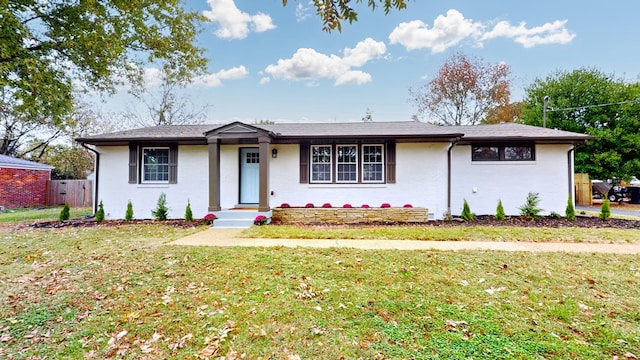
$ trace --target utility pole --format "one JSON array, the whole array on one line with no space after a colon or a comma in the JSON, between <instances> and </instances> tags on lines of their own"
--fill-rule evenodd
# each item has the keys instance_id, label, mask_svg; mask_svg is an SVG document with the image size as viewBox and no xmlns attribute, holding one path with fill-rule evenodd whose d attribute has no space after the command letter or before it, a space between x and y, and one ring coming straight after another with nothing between
<instances>
[{"instance_id":1,"label":"utility pole","mask_svg":"<svg viewBox=\"0 0 640 360\"><path fill-rule=\"evenodd\" d=\"M549 96L544 96L543 101L543 128L546 128L547 108L548 103L549 99Z\"/></svg>"}]
</instances>

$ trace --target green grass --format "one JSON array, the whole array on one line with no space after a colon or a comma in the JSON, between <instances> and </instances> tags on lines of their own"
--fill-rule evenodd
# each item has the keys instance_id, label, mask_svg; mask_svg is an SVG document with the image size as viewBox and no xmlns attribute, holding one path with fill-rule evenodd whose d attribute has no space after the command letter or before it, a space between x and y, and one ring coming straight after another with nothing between
<instances>
[{"instance_id":1,"label":"green grass","mask_svg":"<svg viewBox=\"0 0 640 360\"><path fill-rule=\"evenodd\" d=\"M350 249L180 247L162 245L200 229L182 229L157 224L82 229L20 230L0 229L0 358L115 358L132 359L149 358L192 359L199 355L217 357L234 354L250 359L285 359L294 354L303 359L461 359L622 358L627 351L638 355L640 347L640 263L635 255L541 253L402 251L373 251Z\"/></svg>"},{"instance_id":2,"label":"green grass","mask_svg":"<svg viewBox=\"0 0 640 360\"><path fill-rule=\"evenodd\" d=\"M249 238L315 239L387 239L410 240L461 241L513 241L556 242L635 243L640 242L637 229L592 228L546 228L495 226L462 226L458 227L416 226L370 227L301 227L285 225L272 225L270 226L252 227L242 232L241 236Z\"/></svg>"},{"instance_id":3,"label":"green grass","mask_svg":"<svg viewBox=\"0 0 640 360\"><path fill-rule=\"evenodd\" d=\"M58 219L63 207L61 206L54 207L48 207L40 209L24 208L6 210L0 213L0 223L21 222L39 220L48 220L53 221ZM93 213L92 209L83 207L79 208L70 208L70 219L78 218L83 215L89 215Z\"/></svg>"}]
</instances>

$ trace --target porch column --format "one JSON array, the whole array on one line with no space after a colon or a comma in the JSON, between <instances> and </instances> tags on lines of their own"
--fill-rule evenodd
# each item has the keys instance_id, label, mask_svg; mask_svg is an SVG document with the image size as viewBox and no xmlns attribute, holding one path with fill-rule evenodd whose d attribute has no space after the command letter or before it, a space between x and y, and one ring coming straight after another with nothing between
<instances>
[{"instance_id":1,"label":"porch column","mask_svg":"<svg viewBox=\"0 0 640 360\"><path fill-rule=\"evenodd\" d=\"M270 151L269 153L270 137L262 136L258 138L259 146L259 202L258 211L263 212L270 211L269 200L269 173Z\"/></svg>"},{"instance_id":2,"label":"porch column","mask_svg":"<svg viewBox=\"0 0 640 360\"><path fill-rule=\"evenodd\" d=\"M220 145L219 138L215 137L211 137L207 139L209 156L209 172L208 176L209 190L209 202L208 211L213 212L221 210L220 201Z\"/></svg>"}]
</instances>

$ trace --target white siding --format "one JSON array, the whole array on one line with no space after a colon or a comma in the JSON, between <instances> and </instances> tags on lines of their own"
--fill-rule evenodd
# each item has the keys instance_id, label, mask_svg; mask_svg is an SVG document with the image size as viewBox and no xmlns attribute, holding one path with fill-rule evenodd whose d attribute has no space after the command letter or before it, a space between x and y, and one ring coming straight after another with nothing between
<instances>
[{"instance_id":1,"label":"white siding","mask_svg":"<svg viewBox=\"0 0 640 360\"><path fill-rule=\"evenodd\" d=\"M396 184L299 184L299 145L274 145L278 150L278 158L271 159L270 188L274 193L270 197L270 205L274 208L285 202L293 206L303 206L307 203L312 203L318 207L327 202L338 208L347 203L355 207L365 204L375 207L383 203L389 203L393 206L402 206L407 203L416 206L427 207L436 218L441 217L446 208L447 144L437 143L404 144L399 142L396 146Z\"/></svg>"},{"instance_id":2,"label":"white siding","mask_svg":"<svg viewBox=\"0 0 640 360\"><path fill-rule=\"evenodd\" d=\"M170 218L183 218L188 200L190 201L194 218L201 218L207 213L208 203L208 146L178 146L178 175L177 184L128 184L128 160L129 148L125 146L110 146L108 147L99 147L100 157L100 163L97 201L103 201L106 219L124 219L128 200L132 201L135 219L148 219L153 218L151 211L156 208L158 198L163 191L166 195Z\"/></svg>"},{"instance_id":3,"label":"white siding","mask_svg":"<svg viewBox=\"0 0 640 360\"><path fill-rule=\"evenodd\" d=\"M457 215L461 213L464 200L468 201L471 211L479 215L491 215L495 214L497 203L501 198L506 215L520 215L519 207L524 204L529 192L539 193L540 202L539 206L544 210L543 214L548 214L552 211L564 215L570 189L569 182L568 153L572 145L536 145L535 154L536 161L499 161L491 162L481 161L471 162L471 146L455 146L452 155L452 214Z\"/></svg>"}]
</instances>

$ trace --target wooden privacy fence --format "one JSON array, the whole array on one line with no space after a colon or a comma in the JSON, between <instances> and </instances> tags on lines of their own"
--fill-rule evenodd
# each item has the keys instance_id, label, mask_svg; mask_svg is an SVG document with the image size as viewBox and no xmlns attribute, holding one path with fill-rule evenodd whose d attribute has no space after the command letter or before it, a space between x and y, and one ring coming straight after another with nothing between
<instances>
[{"instance_id":1,"label":"wooden privacy fence","mask_svg":"<svg viewBox=\"0 0 640 360\"><path fill-rule=\"evenodd\" d=\"M61 205L67 203L71 207L93 207L93 184L91 180L49 180L47 185L48 189L47 205Z\"/></svg>"},{"instance_id":2,"label":"wooden privacy fence","mask_svg":"<svg viewBox=\"0 0 640 360\"><path fill-rule=\"evenodd\" d=\"M580 173L576 173L574 176L574 182L576 190L576 204L581 205L592 205L592 193L591 182L588 174Z\"/></svg>"}]
</instances>

